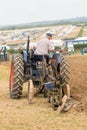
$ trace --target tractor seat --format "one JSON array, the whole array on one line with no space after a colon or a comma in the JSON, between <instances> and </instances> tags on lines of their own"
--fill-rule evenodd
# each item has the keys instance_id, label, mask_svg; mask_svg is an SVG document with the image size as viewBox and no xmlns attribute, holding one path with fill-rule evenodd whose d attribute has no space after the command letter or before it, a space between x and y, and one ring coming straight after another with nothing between
<instances>
[{"instance_id":1,"label":"tractor seat","mask_svg":"<svg viewBox=\"0 0 87 130\"><path fill-rule=\"evenodd\" d=\"M34 55L34 60L37 61L42 61L43 59L43 55Z\"/></svg>"}]
</instances>

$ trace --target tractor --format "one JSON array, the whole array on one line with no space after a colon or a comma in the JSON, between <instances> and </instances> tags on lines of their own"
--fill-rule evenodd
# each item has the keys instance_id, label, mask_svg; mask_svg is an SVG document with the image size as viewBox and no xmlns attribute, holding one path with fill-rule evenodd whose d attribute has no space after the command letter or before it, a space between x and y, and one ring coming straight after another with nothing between
<instances>
[{"instance_id":1,"label":"tractor","mask_svg":"<svg viewBox=\"0 0 87 130\"><path fill-rule=\"evenodd\" d=\"M10 91L10 97L13 99L20 99L22 96L23 84L31 79L32 79L34 86L34 87L36 90L36 95L40 93L41 93L45 96L43 97L47 97L48 101L48 102L52 104L53 108L57 108L61 103L61 100L64 95L67 94L66 89L67 84L69 84L69 79L70 81L69 74L69 65L66 60L64 56L61 53L57 52L49 54L49 62L47 65L46 60L44 55L42 56L42 60L35 61L34 56L34 50L29 49L29 46L30 40L28 36L27 45L27 49L25 50L20 50L20 53L14 54L13 53L11 62L10 79L9 85Z\"/></svg>"}]
</instances>

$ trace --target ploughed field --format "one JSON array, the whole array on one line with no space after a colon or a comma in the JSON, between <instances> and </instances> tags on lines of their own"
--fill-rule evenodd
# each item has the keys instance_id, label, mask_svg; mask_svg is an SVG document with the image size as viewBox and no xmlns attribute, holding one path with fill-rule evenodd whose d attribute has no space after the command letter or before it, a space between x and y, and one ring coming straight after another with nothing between
<instances>
[{"instance_id":1,"label":"ploughed field","mask_svg":"<svg viewBox=\"0 0 87 130\"><path fill-rule=\"evenodd\" d=\"M28 83L24 84L23 95L22 99L18 100L14 100L10 99L9 92L9 80L10 66L10 62L0 62L0 130L47 130L45 129L54 130L87 130L87 56L86 54L82 56L80 54L78 55L72 55L67 57L68 60L70 65L70 78L71 78L70 82L71 90L71 97L80 103L78 107L76 108L72 108L67 112L58 114L58 112L53 110L51 106L52 105L48 103L46 98L42 98L44 97L41 95L39 95L33 99L33 103L32 104L28 104L27 97L27 84Z\"/></svg>"}]
</instances>

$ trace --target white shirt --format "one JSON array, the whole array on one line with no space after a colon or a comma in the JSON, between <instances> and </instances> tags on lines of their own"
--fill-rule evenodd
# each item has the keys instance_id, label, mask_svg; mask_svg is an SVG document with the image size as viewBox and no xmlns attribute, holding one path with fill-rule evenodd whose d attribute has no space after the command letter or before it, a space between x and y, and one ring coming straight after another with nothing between
<instances>
[{"instance_id":1,"label":"white shirt","mask_svg":"<svg viewBox=\"0 0 87 130\"><path fill-rule=\"evenodd\" d=\"M37 44L37 46L35 52L36 55L48 55L48 51L52 49L51 45L51 41L47 38L44 38L40 40Z\"/></svg>"}]
</instances>

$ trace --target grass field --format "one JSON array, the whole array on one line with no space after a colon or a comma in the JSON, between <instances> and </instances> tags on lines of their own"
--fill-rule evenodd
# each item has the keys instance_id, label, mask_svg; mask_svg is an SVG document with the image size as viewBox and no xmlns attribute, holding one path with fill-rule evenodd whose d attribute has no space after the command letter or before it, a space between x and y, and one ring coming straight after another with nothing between
<instances>
[{"instance_id":1,"label":"grass field","mask_svg":"<svg viewBox=\"0 0 87 130\"><path fill-rule=\"evenodd\" d=\"M14 100L10 99L9 92L9 80L10 66L10 62L0 62L0 130L48 130L46 129L53 130L87 130L87 112L85 111L77 111L74 109L73 108L69 111L65 113L60 113L60 114L56 111L54 111L49 103L48 103L46 98L42 98L44 97L41 95L39 95L33 99L33 103L29 105L27 99L27 84L24 85L23 95L22 99L18 100ZM81 88L80 87L83 87L85 92L86 88L87 90L87 81L85 81L85 80L87 73L87 58L85 55L84 57L79 55L80 56L69 56L68 59L71 66L70 68L71 70L71 94L77 98L78 98L78 94L82 93L80 92ZM87 92L84 93L86 94L84 95L85 99L86 104L87 102ZM80 89L78 92L78 86ZM85 75L80 75L83 73ZM80 67L81 64L81 69ZM85 86L84 84L85 82Z\"/></svg>"}]
</instances>

